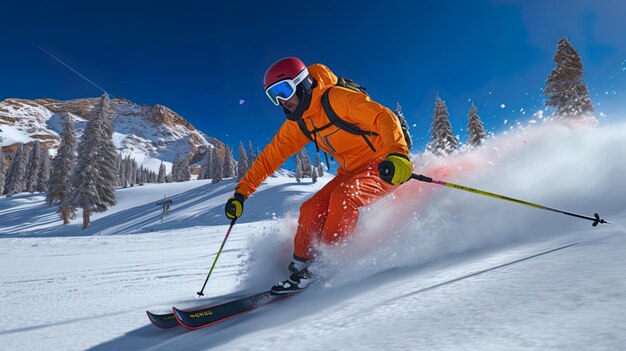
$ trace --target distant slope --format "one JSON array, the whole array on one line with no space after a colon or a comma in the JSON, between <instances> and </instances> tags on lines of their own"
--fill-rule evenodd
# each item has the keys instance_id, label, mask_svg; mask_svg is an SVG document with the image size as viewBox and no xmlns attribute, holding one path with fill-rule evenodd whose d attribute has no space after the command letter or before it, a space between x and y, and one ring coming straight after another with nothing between
<instances>
[{"instance_id":1,"label":"distant slope","mask_svg":"<svg viewBox=\"0 0 626 351\"><path fill-rule=\"evenodd\" d=\"M137 104L125 99L111 99L111 109L113 114L114 142L119 152L133 157L142 165L156 171L161 161L165 161L169 165L177 155L191 155L190 162L198 162L209 147L217 147L221 150L225 147L222 142L199 131L182 117L165 106L159 105L150 106ZM17 143L25 143L38 140L53 149L57 147L62 129L61 114L68 113L74 118L76 131L80 135L98 98L88 98L65 101L46 99L29 100L21 99L6 99L0 103L0 145L6 150L12 150Z\"/></svg>"}]
</instances>

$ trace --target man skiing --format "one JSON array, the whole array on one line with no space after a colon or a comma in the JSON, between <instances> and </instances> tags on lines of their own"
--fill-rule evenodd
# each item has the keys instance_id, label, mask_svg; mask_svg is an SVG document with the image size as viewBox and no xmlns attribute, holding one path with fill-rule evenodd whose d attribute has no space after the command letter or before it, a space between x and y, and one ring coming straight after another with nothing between
<instances>
[{"instance_id":1,"label":"man skiing","mask_svg":"<svg viewBox=\"0 0 626 351\"><path fill-rule=\"evenodd\" d=\"M392 111L373 101L363 92L340 85L337 77L323 64L314 64L307 67L299 58L289 57L280 60L271 65L265 73L264 88L269 99L277 106L281 105L287 119L238 184L235 193L228 201L225 207L226 216L232 220L242 216L244 202L268 176L272 174L290 157L295 154L309 142L314 140L317 148L331 154L340 165L336 176L308 200L301 205L297 231L295 235L293 260L288 268L292 274L284 281L273 286L272 293L277 294L291 293L305 289L314 279L308 268L315 257L316 243L336 244L348 238L356 226L360 207L368 205L383 197L396 187L410 179L413 166L408 157L408 149L400 123ZM381 164L388 170L389 184L381 179L378 169Z\"/></svg>"}]
</instances>

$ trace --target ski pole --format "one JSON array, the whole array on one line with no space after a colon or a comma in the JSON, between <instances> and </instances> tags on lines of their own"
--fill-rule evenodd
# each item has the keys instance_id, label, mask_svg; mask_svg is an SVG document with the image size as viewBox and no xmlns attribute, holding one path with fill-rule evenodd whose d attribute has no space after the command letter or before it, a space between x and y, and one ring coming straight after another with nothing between
<instances>
[{"instance_id":1,"label":"ski pole","mask_svg":"<svg viewBox=\"0 0 626 351\"><path fill-rule=\"evenodd\" d=\"M575 217L592 221L592 226L596 227L599 223L606 224L611 224L600 217L599 214L595 212L594 217L590 217L566 211L556 209L536 204L520 200L513 198L492 193L459 185L430 178L422 175L412 174L411 179L429 183L434 183L456 189L471 192L477 194L508 201L536 208L555 212Z\"/></svg>"},{"instance_id":2,"label":"ski pole","mask_svg":"<svg viewBox=\"0 0 626 351\"><path fill-rule=\"evenodd\" d=\"M205 280L201 290L197 293L199 297L204 296L203 291L215 266L218 259L223 249L231 231L236 221L236 218L231 221L231 222L230 226L224 238L220 248L218 252L210 270Z\"/></svg>"}]
</instances>

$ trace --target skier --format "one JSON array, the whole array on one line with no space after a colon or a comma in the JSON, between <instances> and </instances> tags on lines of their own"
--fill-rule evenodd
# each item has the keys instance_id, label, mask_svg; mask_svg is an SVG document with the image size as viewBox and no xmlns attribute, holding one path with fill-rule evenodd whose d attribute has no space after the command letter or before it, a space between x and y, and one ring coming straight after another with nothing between
<instances>
[{"instance_id":1,"label":"skier","mask_svg":"<svg viewBox=\"0 0 626 351\"><path fill-rule=\"evenodd\" d=\"M396 187L410 179L413 166L408 157L408 149L399 121L391 110L371 100L367 94L338 84L338 77L322 64L305 65L299 58L289 57L280 60L271 65L265 73L264 88L267 95L274 105L282 107L287 119L238 184L235 193L227 202L225 208L226 216L232 220L242 216L244 202L268 176L272 174L290 157L295 154L309 142L314 140L317 148L331 154L340 165L336 176L315 194L301 205L297 230L295 235L293 259L288 268L291 273L289 278L273 286L272 294L284 294L299 291L307 287L315 279L308 268L316 256L316 243L336 244L348 238L356 226L360 207L368 205L383 197ZM390 169L391 185L380 178L378 168L381 163ZM340 117L331 121L329 111ZM348 131L345 122L353 129Z\"/></svg>"}]
</instances>

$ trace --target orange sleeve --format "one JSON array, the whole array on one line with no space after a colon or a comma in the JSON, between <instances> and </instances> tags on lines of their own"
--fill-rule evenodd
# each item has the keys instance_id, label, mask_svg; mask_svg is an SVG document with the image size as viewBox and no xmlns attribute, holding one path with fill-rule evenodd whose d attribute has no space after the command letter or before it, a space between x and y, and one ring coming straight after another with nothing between
<instances>
[{"instance_id":1,"label":"orange sleeve","mask_svg":"<svg viewBox=\"0 0 626 351\"><path fill-rule=\"evenodd\" d=\"M275 172L287 159L295 154L310 141L299 128L296 122L287 120L283 124L269 144L264 149L251 166L244 176L239 182L236 188L236 192L241 193L244 197L248 198L266 178Z\"/></svg>"},{"instance_id":2,"label":"orange sleeve","mask_svg":"<svg viewBox=\"0 0 626 351\"><path fill-rule=\"evenodd\" d=\"M365 131L372 131L377 133L382 138L385 154L397 153L408 156L408 148L406 144L399 120L391 110L374 101L366 94L348 89L335 87L329 92L329 100L334 110L340 117L348 122L355 124Z\"/></svg>"}]
</instances>

